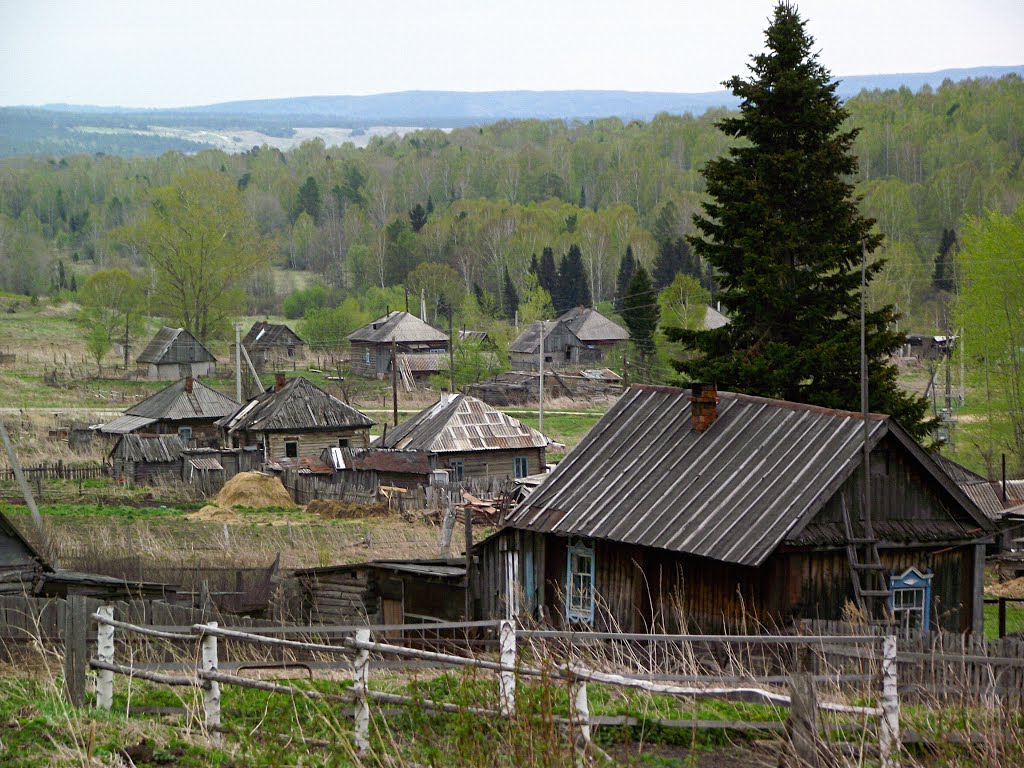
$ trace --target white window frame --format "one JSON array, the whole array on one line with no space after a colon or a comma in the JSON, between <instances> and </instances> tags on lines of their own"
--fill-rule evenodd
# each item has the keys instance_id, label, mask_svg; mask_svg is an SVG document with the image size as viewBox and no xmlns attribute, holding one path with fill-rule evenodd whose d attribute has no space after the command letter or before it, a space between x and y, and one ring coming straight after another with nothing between
<instances>
[{"instance_id":1,"label":"white window frame","mask_svg":"<svg viewBox=\"0 0 1024 768\"><path fill-rule=\"evenodd\" d=\"M589 624L593 622L595 610L595 556L594 547L582 540L573 540L567 548L565 613L568 622L581 622Z\"/></svg>"},{"instance_id":2,"label":"white window frame","mask_svg":"<svg viewBox=\"0 0 1024 768\"><path fill-rule=\"evenodd\" d=\"M910 567L900 576L892 575L890 582L890 607L897 625L905 636L928 633L930 629L930 606L933 574Z\"/></svg>"}]
</instances>

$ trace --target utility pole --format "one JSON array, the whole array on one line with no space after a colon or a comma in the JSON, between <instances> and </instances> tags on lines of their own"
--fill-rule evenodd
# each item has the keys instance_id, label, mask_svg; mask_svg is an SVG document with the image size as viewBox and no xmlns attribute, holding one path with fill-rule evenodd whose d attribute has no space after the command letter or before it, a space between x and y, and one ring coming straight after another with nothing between
<instances>
[{"instance_id":1,"label":"utility pole","mask_svg":"<svg viewBox=\"0 0 1024 768\"><path fill-rule=\"evenodd\" d=\"M452 309L450 303L448 306L448 322L449 344L450 389L451 393L455 394L454 351Z\"/></svg>"},{"instance_id":2,"label":"utility pole","mask_svg":"<svg viewBox=\"0 0 1024 768\"><path fill-rule=\"evenodd\" d=\"M628 350L625 350L623 360L623 388L626 389L629 387L628 354Z\"/></svg>"},{"instance_id":3,"label":"utility pole","mask_svg":"<svg viewBox=\"0 0 1024 768\"><path fill-rule=\"evenodd\" d=\"M546 325L546 321L541 319L540 326L539 359L538 358L539 372L539 431L543 434L543 417L544 381L544 341Z\"/></svg>"},{"instance_id":4,"label":"utility pole","mask_svg":"<svg viewBox=\"0 0 1024 768\"><path fill-rule=\"evenodd\" d=\"M395 338L392 339L392 359L391 363L392 371L392 384L393 406L393 422L394 426L398 426L398 388L397 384L398 372L397 347L397 342Z\"/></svg>"},{"instance_id":5,"label":"utility pole","mask_svg":"<svg viewBox=\"0 0 1024 768\"><path fill-rule=\"evenodd\" d=\"M241 324L237 322L235 323L236 337L235 359L236 367L236 402L242 403L242 382L241 359L241 355L240 332Z\"/></svg>"},{"instance_id":6,"label":"utility pole","mask_svg":"<svg viewBox=\"0 0 1024 768\"><path fill-rule=\"evenodd\" d=\"M863 427L863 500L864 504L863 515L865 534L866 538L873 538L870 486L870 459L868 415L869 409L868 376L868 365L866 347L866 262L867 256L866 243L862 241L861 298L860 334L861 358L861 404Z\"/></svg>"}]
</instances>

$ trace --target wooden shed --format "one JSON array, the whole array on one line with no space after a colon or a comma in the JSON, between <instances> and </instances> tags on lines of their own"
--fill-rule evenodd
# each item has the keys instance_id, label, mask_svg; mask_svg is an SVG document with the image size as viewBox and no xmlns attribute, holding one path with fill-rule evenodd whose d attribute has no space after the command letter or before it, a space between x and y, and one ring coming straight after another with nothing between
<instances>
[{"instance_id":1,"label":"wooden shed","mask_svg":"<svg viewBox=\"0 0 1024 768\"><path fill-rule=\"evenodd\" d=\"M544 321L538 320L530 324L509 346L509 356L512 367L516 370L531 371L539 368L541 338L543 337L545 368L561 368L579 365L588 365L597 360L600 355L592 355L585 344L561 321Z\"/></svg>"},{"instance_id":2,"label":"wooden shed","mask_svg":"<svg viewBox=\"0 0 1024 768\"><path fill-rule=\"evenodd\" d=\"M544 435L514 418L469 395L443 393L438 402L390 430L378 442L378 447L423 452L436 456L436 468L449 470L452 481L516 478L543 472L546 466L545 451L548 441Z\"/></svg>"},{"instance_id":3,"label":"wooden shed","mask_svg":"<svg viewBox=\"0 0 1024 768\"><path fill-rule=\"evenodd\" d=\"M274 385L241 407L233 414L218 421L217 425L226 435L225 443L237 447L260 445L267 461L304 457L319 458L325 449L332 447L351 448L366 448L369 443L369 429L375 422L364 414L319 388L303 377L286 378L279 373Z\"/></svg>"},{"instance_id":4,"label":"wooden shed","mask_svg":"<svg viewBox=\"0 0 1024 768\"><path fill-rule=\"evenodd\" d=\"M901 427L886 415L870 414L867 423L872 526L866 526L863 499L865 422L859 414L726 392L711 394L666 387L632 387L532 495L508 517L507 526L476 549L481 561L478 597L484 617L525 613L555 624L622 628L627 631L699 629L706 631L788 627L797 619L841 619L848 605L859 606L870 594L862 588L864 569L884 571L888 605L908 631L936 628L982 632L984 556L993 525ZM867 546L875 548L880 562L872 564L861 554Z\"/></svg>"},{"instance_id":5,"label":"wooden shed","mask_svg":"<svg viewBox=\"0 0 1024 768\"><path fill-rule=\"evenodd\" d=\"M140 368L145 371L147 378L157 380L172 380L188 376L196 377L209 376L215 372L216 358L190 332L183 328L165 327L161 328L136 360Z\"/></svg>"},{"instance_id":6,"label":"wooden shed","mask_svg":"<svg viewBox=\"0 0 1024 768\"><path fill-rule=\"evenodd\" d=\"M4 514L0 511L0 595L19 595L31 592L32 586L38 576L53 570L43 557Z\"/></svg>"},{"instance_id":7,"label":"wooden shed","mask_svg":"<svg viewBox=\"0 0 1024 768\"><path fill-rule=\"evenodd\" d=\"M402 311L394 311L356 330L347 337L351 345L351 367L354 372L362 376L381 377L390 372L393 349L408 358L412 369L424 375L431 375L440 371L440 364L449 347L448 335L409 313ZM425 356L422 360L417 356Z\"/></svg>"},{"instance_id":8,"label":"wooden shed","mask_svg":"<svg viewBox=\"0 0 1024 768\"><path fill-rule=\"evenodd\" d=\"M305 342L287 325L259 321L254 324L242 340L242 344L255 368L259 372L293 366L297 362L305 359Z\"/></svg>"},{"instance_id":9,"label":"wooden shed","mask_svg":"<svg viewBox=\"0 0 1024 768\"><path fill-rule=\"evenodd\" d=\"M124 434L118 439L109 455L113 466L112 476L117 481L140 485L182 480L182 461L181 456L184 446L178 435L158 435Z\"/></svg>"},{"instance_id":10,"label":"wooden shed","mask_svg":"<svg viewBox=\"0 0 1024 768\"><path fill-rule=\"evenodd\" d=\"M465 611L465 560L383 560L298 570L293 575L298 579L303 597L303 620L315 624L395 624L463 620Z\"/></svg>"}]
</instances>

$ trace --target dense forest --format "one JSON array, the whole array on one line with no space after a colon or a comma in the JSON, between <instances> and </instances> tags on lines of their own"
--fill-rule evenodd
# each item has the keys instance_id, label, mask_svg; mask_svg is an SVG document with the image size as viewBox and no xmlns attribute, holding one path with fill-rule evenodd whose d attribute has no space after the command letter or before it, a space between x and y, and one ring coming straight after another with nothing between
<instances>
[{"instance_id":1,"label":"dense forest","mask_svg":"<svg viewBox=\"0 0 1024 768\"><path fill-rule=\"evenodd\" d=\"M530 262L549 249L556 260L572 251L572 263L580 259L593 302L613 301L621 261L630 247L636 261L656 271L659 257L676 247L678 266L714 289L713 279L691 258L683 240L704 197L703 165L724 152L732 139L713 127L722 110L695 117L662 114L647 122L607 119L582 122L523 120L450 130L423 130L400 138L374 139L367 148L328 147L316 139L286 153L264 146L237 155L213 151L132 159L103 155L0 160L0 290L31 296L75 289L94 270L121 266L142 275L150 266L128 233L147 213L158 192L191 171L222 174L258 229L261 258L248 275L248 312L277 314L294 288L317 283L315 303L331 305L403 284L418 293L434 280L434 300L456 280L459 289L495 315L508 315L512 297L530 294ZM943 326L945 298L954 287L953 256L964 220L992 209L1009 213L1024 199L1024 81L1014 75L997 80L970 80L933 89L864 92L846 102L851 125L861 128L855 145L860 164L857 181L864 214L876 219L885 241L886 268L870 289L873 304L894 303L903 316L904 329L929 331ZM270 265L306 273L292 282L271 279ZM303 295L293 298L289 315L305 311Z\"/></svg>"}]
</instances>

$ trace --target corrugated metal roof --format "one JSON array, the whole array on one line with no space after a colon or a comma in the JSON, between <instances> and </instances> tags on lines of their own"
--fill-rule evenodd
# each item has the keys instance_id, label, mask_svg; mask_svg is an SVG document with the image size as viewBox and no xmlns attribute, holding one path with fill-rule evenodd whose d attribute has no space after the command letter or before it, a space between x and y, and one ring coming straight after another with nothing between
<instances>
[{"instance_id":1,"label":"corrugated metal roof","mask_svg":"<svg viewBox=\"0 0 1024 768\"><path fill-rule=\"evenodd\" d=\"M111 451L111 456L118 456L127 461L151 463L166 463L178 461L184 447L180 438L176 435L156 435L148 436L132 434L124 434Z\"/></svg>"},{"instance_id":2,"label":"corrugated metal roof","mask_svg":"<svg viewBox=\"0 0 1024 768\"><path fill-rule=\"evenodd\" d=\"M368 428L375 423L372 419L316 386L303 377L296 377L288 380L284 387L279 391L271 387L238 410L234 415L218 420L217 425L231 432L244 431L255 432L264 431L319 430L335 428Z\"/></svg>"},{"instance_id":3,"label":"corrugated metal roof","mask_svg":"<svg viewBox=\"0 0 1024 768\"><path fill-rule=\"evenodd\" d=\"M690 391L664 387L634 387L628 390L538 490L509 518L512 527L620 541L749 565L760 565L787 536L809 522L860 463L864 424L858 414L725 392L721 392L717 420L703 433L691 429ZM906 443L899 427L883 416L870 416L870 443L873 447L890 430L916 459L928 462L928 455ZM951 493L974 520L981 517L937 467L925 469Z\"/></svg>"},{"instance_id":4,"label":"corrugated metal roof","mask_svg":"<svg viewBox=\"0 0 1024 768\"><path fill-rule=\"evenodd\" d=\"M611 342L629 340L629 335L628 331L592 308L576 307L564 313L556 320L563 323L582 341L586 343Z\"/></svg>"},{"instance_id":5,"label":"corrugated metal roof","mask_svg":"<svg viewBox=\"0 0 1024 768\"><path fill-rule=\"evenodd\" d=\"M200 471L222 471L224 468L217 458L210 456L189 456L188 460L194 469Z\"/></svg>"},{"instance_id":6,"label":"corrugated metal roof","mask_svg":"<svg viewBox=\"0 0 1024 768\"><path fill-rule=\"evenodd\" d=\"M262 321L254 323L250 330L242 340L242 345L249 351L282 347L290 347L303 346L304 342L291 328L283 324L274 324Z\"/></svg>"},{"instance_id":7,"label":"corrugated metal roof","mask_svg":"<svg viewBox=\"0 0 1024 768\"><path fill-rule=\"evenodd\" d=\"M139 363L166 364L204 362L216 362L215 357L188 331L183 328L175 328L163 326L135 361Z\"/></svg>"},{"instance_id":8,"label":"corrugated metal roof","mask_svg":"<svg viewBox=\"0 0 1024 768\"><path fill-rule=\"evenodd\" d=\"M448 344L448 335L434 328L408 312L395 311L368 324L348 335L349 341L376 343L389 343L393 340L399 343L429 343Z\"/></svg>"},{"instance_id":9,"label":"corrugated metal roof","mask_svg":"<svg viewBox=\"0 0 1024 768\"><path fill-rule=\"evenodd\" d=\"M447 452L545 447L548 441L541 433L476 398L461 394L443 395L437 403L388 431L381 447L434 452Z\"/></svg>"},{"instance_id":10,"label":"corrugated metal roof","mask_svg":"<svg viewBox=\"0 0 1024 768\"><path fill-rule=\"evenodd\" d=\"M183 378L125 411L126 415L141 417L157 420L174 421L204 419L215 420L234 413L240 407L236 401L207 386L196 379L192 379L192 392L186 392L186 379Z\"/></svg>"},{"instance_id":11,"label":"corrugated metal roof","mask_svg":"<svg viewBox=\"0 0 1024 768\"><path fill-rule=\"evenodd\" d=\"M126 434L131 433L155 423L158 419L145 417L129 415L124 415L99 426L99 431L106 434Z\"/></svg>"},{"instance_id":12,"label":"corrugated metal roof","mask_svg":"<svg viewBox=\"0 0 1024 768\"><path fill-rule=\"evenodd\" d=\"M447 352L429 352L425 353L413 353L399 354L399 358L406 363L408 363L409 370L413 372L436 372L449 369L449 357Z\"/></svg>"},{"instance_id":13,"label":"corrugated metal roof","mask_svg":"<svg viewBox=\"0 0 1024 768\"><path fill-rule=\"evenodd\" d=\"M986 478L972 471L949 458L935 452L932 456L938 466L958 484L986 481Z\"/></svg>"},{"instance_id":14,"label":"corrugated metal roof","mask_svg":"<svg viewBox=\"0 0 1024 768\"><path fill-rule=\"evenodd\" d=\"M704 319L704 328L709 330L723 327L730 323L730 319L725 315L713 307L706 305Z\"/></svg>"}]
</instances>

